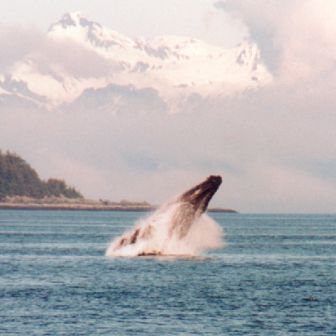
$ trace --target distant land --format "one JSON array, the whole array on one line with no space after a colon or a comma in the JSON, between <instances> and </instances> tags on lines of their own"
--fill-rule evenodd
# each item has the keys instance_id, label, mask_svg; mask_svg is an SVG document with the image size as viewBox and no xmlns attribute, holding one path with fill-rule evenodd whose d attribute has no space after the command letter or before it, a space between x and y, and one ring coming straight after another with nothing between
<instances>
[{"instance_id":1,"label":"distant land","mask_svg":"<svg viewBox=\"0 0 336 336\"><path fill-rule=\"evenodd\" d=\"M42 180L34 169L24 160L16 154L10 152L2 153L0 150L0 202L7 201L16 196L24 196L37 199L52 197L60 197L72 199L79 199L83 198L82 194L72 187L70 187L62 180L50 178L46 181Z\"/></svg>"},{"instance_id":2,"label":"distant land","mask_svg":"<svg viewBox=\"0 0 336 336\"><path fill-rule=\"evenodd\" d=\"M145 201L141 202L133 202L125 200L118 202L114 202L107 200L89 200L84 198L82 194L73 187L69 187L65 181L51 178L46 181L40 179L37 172L23 159L14 153L8 152L4 153L0 151L0 209L33 210L76 210L109 211L153 211L158 207ZM208 209L211 212L221 212L236 213L235 210L219 208Z\"/></svg>"}]
</instances>

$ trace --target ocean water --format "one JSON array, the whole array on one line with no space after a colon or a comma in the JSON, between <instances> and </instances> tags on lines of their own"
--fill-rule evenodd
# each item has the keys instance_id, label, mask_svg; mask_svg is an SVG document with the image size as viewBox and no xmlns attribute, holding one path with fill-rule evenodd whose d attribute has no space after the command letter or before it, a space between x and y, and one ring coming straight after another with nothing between
<instances>
[{"instance_id":1,"label":"ocean water","mask_svg":"<svg viewBox=\"0 0 336 336\"><path fill-rule=\"evenodd\" d=\"M108 258L103 255L111 240L130 227L143 213L122 212L26 211L0 210L0 335L336 335L336 215L257 215L216 213L211 215L225 230L225 247L206 253L202 257L190 259L156 258Z\"/></svg>"}]
</instances>

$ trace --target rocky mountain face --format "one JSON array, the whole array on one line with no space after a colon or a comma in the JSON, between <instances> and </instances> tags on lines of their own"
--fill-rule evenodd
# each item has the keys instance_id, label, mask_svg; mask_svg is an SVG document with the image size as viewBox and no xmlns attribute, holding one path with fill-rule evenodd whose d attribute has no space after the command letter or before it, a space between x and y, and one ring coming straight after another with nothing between
<instances>
[{"instance_id":1,"label":"rocky mountain face","mask_svg":"<svg viewBox=\"0 0 336 336\"><path fill-rule=\"evenodd\" d=\"M130 102L141 109L166 110L193 96L206 97L229 96L249 90L254 90L269 84L273 78L263 63L258 48L253 42L247 41L231 49L214 46L193 38L176 36L164 36L149 40L129 38L92 21L76 12L66 14L57 22L51 25L43 40L41 47L26 54L4 73L0 74L0 106L8 106L36 108L89 109L105 109L123 113Z\"/></svg>"}]
</instances>

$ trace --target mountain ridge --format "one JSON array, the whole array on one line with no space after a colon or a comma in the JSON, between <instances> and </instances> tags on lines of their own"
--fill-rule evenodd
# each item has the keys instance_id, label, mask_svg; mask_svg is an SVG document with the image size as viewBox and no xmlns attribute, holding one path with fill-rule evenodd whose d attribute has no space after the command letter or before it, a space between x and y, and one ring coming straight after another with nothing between
<instances>
[{"instance_id":1,"label":"mountain ridge","mask_svg":"<svg viewBox=\"0 0 336 336\"><path fill-rule=\"evenodd\" d=\"M254 42L246 40L236 47L228 49L211 45L195 38L178 36L160 36L152 39L130 38L90 20L78 12L65 14L60 20L52 24L45 36L46 48L28 54L14 64L10 72L0 75L0 103L14 97L18 100L26 101L50 109L58 108L69 104L73 105L87 89L103 89L112 84L119 87L132 86L138 90L151 88L156 91L164 104L171 105L183 98L196 94L202 97L221 96L229 96L249 90L254 90L269 84L272 80L272 76L262 61L259 49ZM112 110L114 108L113 98L109 105ZM99 102L94 106L99 108Z\"/></svg>"}]
</instances>

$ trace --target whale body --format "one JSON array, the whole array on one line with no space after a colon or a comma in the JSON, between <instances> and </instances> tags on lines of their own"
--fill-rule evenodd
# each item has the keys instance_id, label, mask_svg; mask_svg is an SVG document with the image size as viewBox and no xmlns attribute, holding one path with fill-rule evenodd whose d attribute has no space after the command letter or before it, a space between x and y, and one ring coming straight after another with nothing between
<instances>
[{"instance_id":1,"label":"whale body","mask_svg":"<svg viewBox=\"0 0 336 336\"><path fill-rule=\"evenodd\" d=\"M186 191L172 201L168 202L163 205L148 218L140 223L132 230L115 239L106 252L106 255L113 255L117 256L121 255L134 256L159 255L164 255L168 245L177 244L185 239L194 223L202 216L206 210L211 199L218 189L222 182L221 176L210 176L201 183Z\"/></svg>"}]
</instances>

